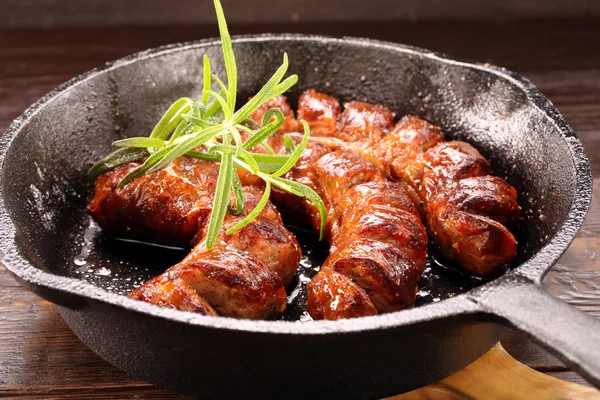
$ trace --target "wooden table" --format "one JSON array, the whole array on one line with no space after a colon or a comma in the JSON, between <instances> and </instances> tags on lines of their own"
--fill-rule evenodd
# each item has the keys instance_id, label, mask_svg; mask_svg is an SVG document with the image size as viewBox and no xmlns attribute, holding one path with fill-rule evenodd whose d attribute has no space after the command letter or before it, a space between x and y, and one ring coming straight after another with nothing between
<instances>
[{"instance_id":1,"label":"wooden table","mask_svg":"<svg viewBox=\"0 0 600 400\"><path fill-rule=\"evenodd\" d=\"M324 23L231 27L232 33L281 32L289 31L370 37L406 43L462 57L504 66L521 73L531 80L550 98L570 123L584 144L591 161L595 179L593 204L584 227L571 247L544 281L550 291L575 306L600 318L600 51L600 20L588 19L545 20L496 21L492 23L457 21L434 22ZM62 320L54 306L20 287L0 264L0 396L13 398L174 399L186 398L132 378L99 358L78 340ZM216 27L161 26L156 27L106 28L73 28L58 30L0 30L0 133L31 103L60 83L103 62L150 47L216 35ZM581 383L586 382L562 363L519 333L510 332L501 343L515 358L535 369L560 378Z\"/></svg>"}]
</instances>

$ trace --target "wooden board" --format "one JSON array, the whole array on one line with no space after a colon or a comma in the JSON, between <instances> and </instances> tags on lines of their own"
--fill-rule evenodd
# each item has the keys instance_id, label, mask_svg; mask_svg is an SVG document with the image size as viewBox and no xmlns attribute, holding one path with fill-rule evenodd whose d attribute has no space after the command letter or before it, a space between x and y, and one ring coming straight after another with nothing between
<instances>
[{"instance_id":1,"label":"wooden board","mask_svg":"<svg viewBox=\"0 0 600 400\"><path fill-rule=\"evenodd\" d=\"M266 26L232 25L233 33L297 31L341 35L365 36L407 43L476 60L498 64L520 72L533 81L554 103L578 133L590 157L595 178L593 204L583 229L569 250L545 280L549 290L593 315L600 316L600 52L594 51L600 42L600 19L560 19L551 21L530 20L496 23L470 22L408 22L354 23L271 24ZM20 287L0 267L0 398L121 399L181 399L185 397L161 390L132 378L102 360L83 345L66 326L53 306ZM74 28L55 30L0 30L0 133L31 103L60 83L105 61L153 46L216 35L213 27L170 26L166 27L108 28ZM582 383L582 379L555 358L519 334L512 331L503 341L504 346L516 358L532 368L550 375Z\"/></svg>"},{"instance_id":2,"label":"wooden board","mask_svg":"<svg viewBox=\"0 0 600 400\"><path fill-rule=\"evenodd\" d=\"M518 362L507 353L499 343L494 348L474 362L460 371L438 382L411 392L389 398L388 400L410 400L487 399L492 400L525 398L529 399L546 400L552 399L595 400L600 399L600 390L565 381L536 371Z\"/></svg>"}]
</instances>

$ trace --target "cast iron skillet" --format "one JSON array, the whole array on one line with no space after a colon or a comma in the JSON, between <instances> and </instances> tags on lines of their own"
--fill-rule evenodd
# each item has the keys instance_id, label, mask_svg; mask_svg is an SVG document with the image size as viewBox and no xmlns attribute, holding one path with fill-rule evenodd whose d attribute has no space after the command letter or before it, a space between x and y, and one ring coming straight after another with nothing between
<instances>
[{"instance_id":1,"label":"cast iron skillet","mask_svg":"<svg viewBox=\"0 0 600 400\"><path fill-rule=\"evenodd\" d=\"M361 398L389 396L428 384L461 369L484 353L512 326L527 333L595 385L600 386L600 322L548 295L541 286L542 277L569 245L581 225L590 202L592 187L590 168L581 143L551 103L524 78L500 68L457 61L441 55L407 46L361 39L341 39L296 35L266 35L235 38L234 46L240 71L241 98L253 94L279 64L284 50L290 55L291 71L302 77L290 96L293 105L303 89L314 87L346 101L357 98L387 105L400 116L410 112L442 126L448 137L469 140L491 161L496 173L518 188L524 216L516 228L520 252L512 270L490 282L477 285L431 261L419 297L420 307L400 312L351 320L308 322L235 320L184 313L131 300L117 293L131 289L131 281L147 279L183 255L105 238L90 224L84 209L92 191L85 174L92 162L107 152L113 139L146 134L167 106L179 96L197 96L201 89L202 55L206 52L216 62L221 60L219 41L210 40L174 45L139 53L77 77L38 101L14 122L1 140L0 248L5 266L23 285L58 305L60 313L79 338L100 356L133 375L169 389L206 398L259 396L304 398L309 395ZM323 250L318 245L303 263L303 271L313 270ZM299 316L298 300L290 306L291 320Z\"/></svg>"}]
</instances>

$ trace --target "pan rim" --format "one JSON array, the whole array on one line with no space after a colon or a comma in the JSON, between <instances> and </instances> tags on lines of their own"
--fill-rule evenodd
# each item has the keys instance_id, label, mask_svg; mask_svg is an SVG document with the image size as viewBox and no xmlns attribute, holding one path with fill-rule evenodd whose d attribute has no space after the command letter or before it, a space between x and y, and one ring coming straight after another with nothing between
<instances>
[{"instance_id":1,"label":"pan rim","mask_svg":"<svg viewBox=\"0 0 600 400\"><path fill-rule=\"evenodd\" d=\"M469 314L488 314L479 303L478 298L491 288L497 287L504 280L517 276L525 278L533 284L540 284L544 274L567 249L583 222L591 201L592 193L592 178L590 164L581 143L566 121L553 105L529 80L518 74L499 67L461 60L446 55L407 45L362 38L348 37L338 38L316 35L294 34L260 34L232 36L233 43L261 42L316 42L368 47L423 57L445 64L465 67L496 75L522 90L528 99L556 128L564 139L569 150L577 173L576 190L567 217L555 235L528 260L503 276L476 289L446 300L403 311L355 319L332 321L313 321L309 323L294 321L262 321L240 320L231 318L205 316L163 308L115 294L78 279L45 272L31 265L17 250L14 238L15 227L4 205L3 179L5 174L4 158L13 140L36 113L59 96L80 84L96 76L135 62L163 56L175 52L192 50L220 44L220 40L213 38L167 45L142 51L105 64L80 75L62 84L34 103L15 119L0 139L0 227L0 253L3 257L1 261L6 268L23 282L87 300L91 300L173 322L215 329L256 333L318 335L333 333L355 333L390 328L396 328L437 319Z\"/></svg>"}]
</instances>

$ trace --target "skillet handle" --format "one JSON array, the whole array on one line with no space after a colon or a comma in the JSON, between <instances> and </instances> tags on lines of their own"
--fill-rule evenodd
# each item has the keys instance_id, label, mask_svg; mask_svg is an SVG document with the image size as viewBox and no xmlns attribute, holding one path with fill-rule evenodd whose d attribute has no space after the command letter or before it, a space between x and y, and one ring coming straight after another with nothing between
<instances>
[{"instance_id":1,"label":"skillet handle","mask_svg":"<svg viewBox=\"0 0 600 400\"><path fill-rule=\"evenodd\" d=\"M600 320L588 315L560 300L548 292L541 286L523 278L509 281L502 287L498 287L480 294L475 300L483 306L484 310L507 321L509 325L525 333L538 343L554 354L593 385L600 388Z\"/></svg>"}]
</instances>

